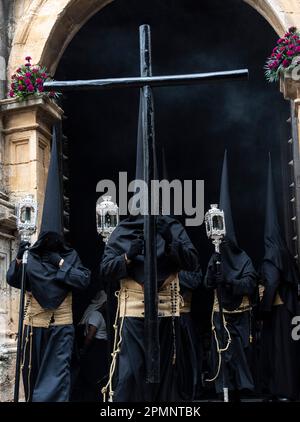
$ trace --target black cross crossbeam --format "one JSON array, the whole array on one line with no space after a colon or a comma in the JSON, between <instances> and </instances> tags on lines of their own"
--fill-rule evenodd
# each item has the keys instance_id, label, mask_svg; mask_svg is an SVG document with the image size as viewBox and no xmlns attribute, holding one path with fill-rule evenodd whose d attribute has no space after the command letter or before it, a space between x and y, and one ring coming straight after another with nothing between
<instances>
[{"instance_id":1,"label":"black cross crossbeam","mask_svg":"<svg viewBox=\"0 0 300 422\"><path fill-rule=\"evenodd\" d=\"M187 74L144 77L112 78L105 79L85 80L63 81L49 81L44 84L45 91L56 91L91 90L99 90L117 88L141 88L145 86L155 87L189 85L196 85L212 81L237 80L243 80L248 79L249 75L248 69L240 69L238 70L224 71L204 73Z\"/></svg>"}]
</instances>

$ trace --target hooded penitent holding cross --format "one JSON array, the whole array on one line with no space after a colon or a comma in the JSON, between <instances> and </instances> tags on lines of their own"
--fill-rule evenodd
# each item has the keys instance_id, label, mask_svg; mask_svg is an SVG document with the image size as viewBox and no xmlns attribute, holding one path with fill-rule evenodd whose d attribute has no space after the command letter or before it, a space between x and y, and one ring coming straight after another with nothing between
<instances>
[{"instance_id":1,"label":"hooded penitent holding cross","mask_svg":"<svg viewBox=\"0 0 300 422\"><path fill-rule=\"evenodd\" d=\"M109 382L105 393L110 395L110 399L117 402L178 401L178 383L177 379L180 349L178 333L181 300L178 275L179 270L196 270L198 263L198 255L182 225L174 218L167 216L156 216L156 251L157 273L158 307L158 320L160 355L160 383L146 383L146 343L144 327L145 323L144 284L146 276L144 265L145 254L144 241L144 217L140 214L135 215L131 214L119 224L112 234L106 246L102 261L102 273L108 283L115 283L119 284L118 298L119 302L116 324L117 329ZM141 120L143 103L141 101L137 147L136 180L144 178L143 147L141 129Z\"/></svg>"}]
</instances>

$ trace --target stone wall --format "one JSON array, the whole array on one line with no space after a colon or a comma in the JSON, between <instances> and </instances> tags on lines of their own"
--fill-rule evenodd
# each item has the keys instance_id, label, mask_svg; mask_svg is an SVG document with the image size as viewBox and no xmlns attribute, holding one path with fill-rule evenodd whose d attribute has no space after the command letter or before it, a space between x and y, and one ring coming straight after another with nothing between
<instances>
[{"instance_id":1,"label":"stone wall","mask_svg":"<svg viewBox=\"0 0 300 422\"><path fill-rule=\"evenodd\" d=\"M21 103L11 100L0 101L0 397L0 401L7 401L12 399L14 364L16 345L15 337L18 312L18 292L8 287L5 281L5 273L17 247L15 207L19 199L26 194L32 194L37 201L40 209L42 208L44 188L46 178L50 152L51 126L53 122L61 119L62 110L49 101L40 99ZM44 64L53 75L65 49L73 37L89 18L114 0L0 0L0 74L4 59L7 64L6 81L0 80L0 100L5 97L5 87L11 75L28 54L33 58L34 63ZM288 27L294 25L300 27L300 0L244 0L263 15L278 34L282 34Z\"/></svg>"}]
</instances>

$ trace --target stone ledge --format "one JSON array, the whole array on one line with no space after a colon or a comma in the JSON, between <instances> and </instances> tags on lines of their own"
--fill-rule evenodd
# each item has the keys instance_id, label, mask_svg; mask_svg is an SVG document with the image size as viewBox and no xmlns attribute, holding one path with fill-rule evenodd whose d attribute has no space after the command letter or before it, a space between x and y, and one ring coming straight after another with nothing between
<instances>
[{"instance_id":1,"label":"stone ledge","mask_svg":"<svg viewBox=\"0 0 300 422\"><path fill-rule=\"evenodd\" d=\"M16 112L16 110L29 109L34 109L41 108L48 112L55 120L60 120L63 114L63 110L52 100L45 96L41 96L37 97L33 97L25 101L21 101L15 98L9 99L5 99L0 101L0 112L5 113Z\"/></svg>"},{"instance_id":2,"label":"stone ledge","mask_svg":"<svg viewBox=\"0 0 300 422\"><path fill-rule=\"evenodd\" d=\"M286 100L295 100L300 98L300 79L298 80L294 79L291 74L291 72L287 72L280 76L280 90Z\"/></svg>"}]
</instances>

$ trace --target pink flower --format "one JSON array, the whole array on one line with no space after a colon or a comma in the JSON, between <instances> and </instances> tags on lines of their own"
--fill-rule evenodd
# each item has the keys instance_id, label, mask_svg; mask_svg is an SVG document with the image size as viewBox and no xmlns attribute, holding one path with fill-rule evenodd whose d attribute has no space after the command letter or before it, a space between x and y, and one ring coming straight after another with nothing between
<instances>
[{"instance_id":1,"label":"pink flower","mask_svg":"<svg viewBox=\"0 0 300 422\"><path fill-rule=\"evenodd\" d=\"M276 47L271 51L274 53L276 53L277 49L277 47Z\"/></svg>"},{"instance_id":2,"label":"pink flower","mask_svg":"<svg viewBox=\"0 0 300 422\"><path fill-rule=\"evenodd\" d=\"M18 85L18 90L20 91L22 91L26 88L22 85Z\"/></svg>"},{"instance_id":3,"label":"pink flower","mask_svg":"<svg viewBox=\"0 0 300 422\"><path fill-rule=\"evenodd\" d=\"M37 78L36 80L37 84L42 84L43 82L44 81L40 78Z\"/></svg>"},{"instance_id":4,"label":"pink flower","mask_svg":"<svg viewBox=\"0 0 300 422\"><path fill-rule=\"evenodd\" d=\"M284 60L283 60L282 64L284 68L286 68L290 65L290 61L286 59Z\"/></svg>"},{"instance_id":5,"label":"pink flower","mask_svg":"<svg viewBox=\"0 0 300 422\"><path fill-rule=\"evenodd\" d=\"M279 61L282 57L282 53L278 53L276 56L276 57Z\"/></svg>"},{"instance_id":6,"label":"pink flower","mask_svg":"<svg viewBox=\"0 0 300 422\"><path fill-rule=\"evenodd\" d=\"M298 35L294 35L293 34L292 39L297 40L299 39L299 36Z\"/></svg>"},{"instance_id":7,"label":"pink flower","mask_svg":"<svg viewBox=\"0 0 300 422\"><path fill-rule=\"evenodd\" d=\"M297 46L295 50L298 54L300 51L300 46Z\"/></svg>"},{"instance_id":8,"label":"pink flower","mask_svg":"<svg viewBox=\"0 0 300 422\"><path fill-rule=\"evenodd\" d=\"M31 85L31 80L30 79L26 79L25 82L26 85Z\"/></svg>"},{"instance_id":9,"label":"pink flower","mask_svg":"<svg viewBox=\"0 0 300 422\"><path fill-rule=\"evenodd\" d=\"M29 92L33 92L34 91L34 87L31 83L30 86L29 84L27 88Z\"/></svg>"},{"instance_id":10,"label":"pink flower","mask_svg":"<svg viewBox=\"0 0 300 422\"><path fill-rule=\"evenodd\" d=\"M288 50L287 53L288 56L293 56L294 55L294 51L292 50Z\"/></svg>"},{"instance_id":11,"label":"pink flower","mask_svg":"<svg viewBox=\"0 0 300 422\"><path fill-rule=\"evenodd\" d=\"M25 76L29 78L31 77L31 72L26 72Z\"/></svg>"},{"instance_id":12,"label":"pink flower","mask_svg":"<svg viewBox=\"0 0 300 422\"><path fill-rule=\"evenodd\" d=\"M47 78L47 75L44 71L41 75L41 77L46 78Z\"/></svg>"},{"instance_id":13,"label":"pink flower","mask_svg":"<svg viewBox=\"0 0 300 422\"><path fill-rule=\"evenodd\" d=\"M284 42L285 41L284 38L279 38L277 42L277 44L280 44Z\"/></svg>"},{"instance_id":14,"label":"pink flower","mask_svg":"<svg viewBox=\"0 0 300 422\"><path fill-rule=\"evenodd\" d=\"M24 79L24 77L23 76L19 76L18 79L18 81L23 81Z\"/></svg>"},{"instance_id":15,"label":"pink flower","mask_svg":"<svg viewBox=\"0 0 300 422\"><path fill-rule=\"evenodd\" d=\"M10 98L11 97L14 97L14 92L12 89L9 93Z\"/></svg>"},{"instance_id":16,"label":"pink flower","mask_svg":"<svg viewBox=\"0 0 300 422\"><path fill-rule=\"evenodd\" d=\"M39 69L35 68L33 70L32 68L32 73L38 73L39 71Z\"/></svg>"},{"instance_id":17,"label":"pink flower","mask_svg":"<svg viewBox=\"0 0 300 422\"><path fill-rule=\"evenodd\" d=\"M15 85L13 82L11 85L12 90L13 88L14 90Z\"/></svg>"},{"instance_id":18,"label":"pink flower","mask_svg":"<svg viewBox=\"0 0 300 422\"><path fill-rule=\"evenodd\" d=\"M38 90L39 92L43 92L44 91L44 87L42 85L38 85Z\"/></svg>"},{"instance_id":19,"label":"pink flower","mask_svg":"<svg viewBox=\"0 0 300 422\"><path fill-rule=\"evenodd\" d=\"M33 59L29 56L28 56L26 57L25 58L26 61L30 61Z\"/></svg>"},{"instance_id":20,"label":"pink flower","mask_svg":"<svg viewBox=\"0 0 300 422\"><path fill-rule=\"evenodd\" d=\"M26 67L30 67L32 65L30 63L26 63L25 65Z\"/></svg>"},{"instance_id":21,"label":"pink flower","mask_svg":"<svg viewBox=\"0 0 300 422\"><path fill-rule=\"evenodd\" d=\"M56 92L52 91L49 93L49 97L54 98L55 97L55 93Z\"/></svg>"},{"instance_id":22,"label":"pink flower","mask_svg":"<svg viewBox=\"0 0 300 422\"><path fill-rule=\"evenodd\" d=\"M16 72L19 73L20 73L22 69L20 68L18 68Z\"/></svg>"},{"instance_id":23,"label":"pink flower","mask_svg":"<svg viewBox=\"0 0 300 422\"><path fill-rule=\"evenodd\" d=\"M281 52L285 50L285 47L283 46L279 48L279 52L280 50Z\"/></svg>"},{"instance_id":24,"label":"pink flower","mask_svg":"<svg viewBox=\"0 0 300 422\"><path fill-rule=\"evenodd\" d=\"M294 49L295 47L295 45L293 44L289 44L288 47L290 49Z\"/></svg>"}]
</instances>

